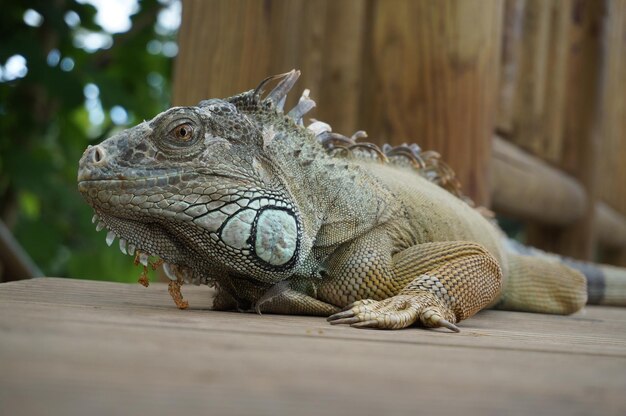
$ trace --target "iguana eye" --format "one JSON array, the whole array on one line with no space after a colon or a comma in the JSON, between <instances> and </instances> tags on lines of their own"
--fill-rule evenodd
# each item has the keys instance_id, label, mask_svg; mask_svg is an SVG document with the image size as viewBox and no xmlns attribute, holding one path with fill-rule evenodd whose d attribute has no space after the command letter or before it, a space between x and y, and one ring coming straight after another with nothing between
<instances>
[{"instance_id":1,"label":"iguana eye","mask_svg":"<svg viewBox=\"0 0 626 416\"><path fill-rule=\"evenodd\" d=\"M193 127L188 123L184 123L174 128L172 133L175 139L183 142L187 142L191 140L193 136Z\"/></svg>"},{"instance_id":2,"label":"iguana eye","mask_svg":"<svg viewBox=\"0 0 626 416\"><path fill-rule=\"evenodd\" d=\"M161 152L168 153L168 156L173 158L188 157L194 153L202 150L202 140L205 136L202 120L194 108L184 107L176 107L156 117L150 122L150 126L153 130L151 137L154 142Z\"/></svg>"}]
</instances>

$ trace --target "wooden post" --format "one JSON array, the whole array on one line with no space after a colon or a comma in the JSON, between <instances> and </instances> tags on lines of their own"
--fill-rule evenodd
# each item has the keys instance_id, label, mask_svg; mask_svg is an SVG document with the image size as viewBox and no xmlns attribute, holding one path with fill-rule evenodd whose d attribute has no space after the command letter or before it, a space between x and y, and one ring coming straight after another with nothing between
<instances>
[{"instance_id":1,"label":"wooden post","mask_svg":"<svg viewBox=\"0 0 626 416\"><path fill-rule=\"evenodd\" d=\"M603 62L601 77L600 110L600 128L601 140L599 144L599 161L597 165L599 178L597 182L598 196L622 216L626 216L626 78L626 3L622 0L608 0L605 24L603 32L604 45ZM608 251L604 255L605 259L615 264L626 266L626 244L610 248L603 243L601 249Z\"/></svg>"},{"instance_id":2,"label":"wooden post","mask_svg":"<svg viewBox=\"0 0 626 416\"><path fill-rule=\"evenodd\" d=\"M318 107L311 116L329 122L336 131L346 134L366 128L372 141L393 143L416 142L425 149L438 150L459 175L466 193L480 204L489 203L488 180L492 133L495 121L498 76L500 60L504 70L499 99L498 131L506 138L561 167L580 183L589 199L581 219L563 229L529 226L529 241L541 247L588 259L594 246L594 207L599 195L620 214L626 214L626 197L622 182L626 174L626 91L622 90L626 84L626 6L622 0L457 0L335 1L275 0L257 1L235 0L184 0L179 54L176 62L173 104L194 104L207 97L224 97L254 87L265 76L299 68L304 72L297 89L310 88ZM500 48L503 33L505 42L502 58ZM501 29L506 4L506 27ZM290 99L293 104L298 97L297 91Z\"/></svg>"},{"instance_id":3,"label":"wooden post","mask_svg":"<svg viewBox=\"0 0 626 416\"><path fill-rule=\"evenodd\" d=\"M550 35L550 12L551 0L528 0L524 8L522 34L519 40L521 44L521 51L518 63L518 76L515 91L513 96L511 130L509 137L511 141L534 154L541 155L543 118L546 110L545 95L548 71L547 64Z\"/></svg>"},{"instance_id":4,"label":"wooden post","mask_svg":"<svg viewBox=\"0 0 626 416\"><path fill-rule=\"evenodd\" d=\"M552 0L550 10L550 38L548 47L546 87L543 92L545 102L543 124L540 148L544 159L557 164L562 155L564 138L563 134L566 99L568 61L570 48L570 36L571 18L573 10L573 0Z\"/></svg>"},{"instance_id":5,"label":"wooden post","mask_svg":"<svg viewBox=\"0 0 626 416\"><path fill-rule=\"evenodd\" d=\"M464 191L479 204L489 204L488 174L491 151L491 140L495 118L503 9L501 1L461 1L457 0L423 1L400 0L396 1L374 1L368 16L368 29L364 46L364 86L361 98L360 124L375 141L396 144L415 142L425 149L437 150L454 169L461 180Z\"/></svg>"},{"instance_id":6,"label":"wooden post","mask_svg":"<svg viewBox=\"0 0 626 416\"><path fill-rule=\"evenodd\" d=\"M502 39L502 51L500 77L499 96L496 126L497 133L508 138L511 134L513 129L513 105L517 87L518 79L521 75L519 72L520 62L522 54L522 45L524 22L524 13L526 9L526 0L505 0L505 6Z\"/></svg>"},{"instance_id":7,"label":"wooden post","mask_svg":"<svg viewBox=\"0 0 626 416\"><path fill-rule=\"evenodd\" d=\"M464 186L464 191L479 204L487 205L489 201L488 177L492 135L495 117L503 7L500 0L384 1L321 1L287 0L252 1L186 0L183 5L183 21L179 37L180 53L176 61L173 104L193 104L206 97L224 97L253 87L266 76L299 67L303 73L301 88L309 88L319 106L311 116L330 123L335 131L349 134L358 129L367 129L372 141L393 143L416 142L425 149L437 150L456 171Z\"/></svg>"},{"instance_id":8,"label":"wooden post","mask_svg":"<svg viewBox=\"0 0 626 416\"><path fill-rule=\"evenodd\" d=\"M301 90L308 87L317 105L311 116L331 123L336 131L348 134L357 129L356 122L361 70L361 57L366 3L359 0L337 1L327 0L311 2L300 0L247 1L243 0L186 0L183 4L183 16L179 37L180 51L175 68L173 102L177 105L192 105L203 99L226 97L255 87L261 80L270 75L282 73L295 68L302 70L302 77L287 103L287 107L296 103Z\"/></svg>"},{"instance_id":9,"label":"wooden post","mask_svg":"<svg viewBox=\"0 0 626 416\"><path fill-rule=\"evenodd\" d=\"M500 133L519 146L544 159L557 163L560 159L562 144L562 122L567 74L568 40L572 4L572 0L529 0L520 4L519 0L510 0L506 2L509 24L520 27L508 36L509 40L505 45L503 63L507 68L508 77L503 79L501 87L501 105L504 111L501 115L498 126Z\"/></svg>"},{"instance_id":10,"label":"wooden post","mask_svg":"<svg viewBox=\"0 0 626 416\"><path fill-rule=\"evenodd\" d=\"M564 138L561 164L565 171L578 180L585 190L588 197L584 215L577 221L562 229L546 229L536 226L529 228L528 243L541 248L581 259L591 259L595 245L594 220L594 209L597 198L597 164L600 135L599 125L600 69L603 56L601 52L602 34L602 22L604 11L604 2L592 0L576 0L573 5L571 21L568 63L566 102L563 128Z\"/></svg>"}]
</instances>

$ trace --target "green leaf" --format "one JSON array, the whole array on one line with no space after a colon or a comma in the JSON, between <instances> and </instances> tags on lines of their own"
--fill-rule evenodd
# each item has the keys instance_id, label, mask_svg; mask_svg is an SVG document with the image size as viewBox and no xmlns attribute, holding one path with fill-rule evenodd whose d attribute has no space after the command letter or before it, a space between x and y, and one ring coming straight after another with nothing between
<instances>
[{"instance_id":1,"label":"green leaf","mask_svg":"<svg viewBox=\"0 0 626 416\"><path fill-rule=\"evenodd\" d=\"M23 191L19 193L19 205L21 210L27 218L31 220L35 220L39 218L40 214L41 207L39 198L33 193L27 191Z\"/></svg>"}]
</instances>

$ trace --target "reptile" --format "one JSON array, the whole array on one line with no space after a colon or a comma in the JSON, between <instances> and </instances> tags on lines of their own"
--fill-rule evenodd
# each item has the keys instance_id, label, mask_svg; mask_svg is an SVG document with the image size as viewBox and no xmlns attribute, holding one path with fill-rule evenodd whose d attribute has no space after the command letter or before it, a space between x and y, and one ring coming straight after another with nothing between
<instances>
[{"instance_id":1,"label":"reptile","mask_svg":"<svg viewBox=\"0 0 626 416\"><path fill-rule=\"evenodd\" d=\"M331 324L346 324L360 328L400 329L413 325L459 331L457 324L485 308L571 315L583 307L587 301L624 304L626 273L621 269L569 261L509 241L484 208L477 208L463 195L455 175L436 152L422 151L417 145L379 146L359 141L367 135L360 131L349 137L333 132L328 124L314 119L305 127L303 116L316 105L306 89L293 109L284 112L285 99L301 73L295 70L265 79L257 88L228 98L202 100L197 106L175 107L86 149L79 163L78 189L95 213L96 230L106 229L109 246L118 238L120 250L148 267L150 255L159 258L170 281L170 291L181 309L187 306L178 289L185 282L216 287L213 309L326 316Z\"/></svg>"}]
</instances>

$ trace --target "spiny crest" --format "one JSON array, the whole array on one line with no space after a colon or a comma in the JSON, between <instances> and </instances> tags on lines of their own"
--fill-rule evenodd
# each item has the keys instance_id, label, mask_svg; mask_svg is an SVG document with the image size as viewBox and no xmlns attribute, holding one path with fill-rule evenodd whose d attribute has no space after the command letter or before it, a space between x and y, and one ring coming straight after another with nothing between
<instances>
[{"instance_id":1,"label":"spiny crest","mask_svg":"<svg viewBox=\"0 0 626 416\"><path fill-rule=\"evenodd\" d=\"M358 131L349 137L333 132L329 124L312 119L310 123L306 128L313 133L318 142L333 156L377 160L383 163L388 163L399 166L413 167L420 175L473 206L474 202L461 193L461 186L453 170L443 161L438 153L434 151L424 151L416 144L405 144L393 147L387 144L381 148L373 143L356 141L368 135L363 131ZM232 98L231 102L240 108L253 106L259 109L282 112L288 94L300 76L300 70L293 70L287 73L271 76L262 81L256 89L247 93ZM296 106L286 114L300 126L304 125L303 116L315 107L315 103L309 96L309 90L305 89ZM266 86L272 82L280 79L276 86L262 99Z\"/></svg>"},{"instance_id":2,"label":"spiny crest","mask_svg":"<svg viewBox=\"0 0 626 416\"><path fill-rule=\"evenodd\" d=\"M283 74L271 76L262 81L256 89L252 93L253 98L262 108L283 112L284 105L288 94L300 76L300 70L293 70ZM297 125L304 126L303 116L314 108L316 104L309 96L309 90L305 89L302 94L297 105L286 114L295 121ZM265 98L262 98L266 86L271 82L277 80L281 81L269 92Z\"/></svg>"},{"instance_id":3,"label":"spiny crest","mask_svg":"<svg viewBox=\"0 0 626 416\"><path fill-rule=\"evenodd\" d=\"M389 163L394 165L412 167L423 177L443 188L452 194L468 203L469 205L474 206L474 202L462 193L460 183L451 167L441 159L440 154L434 151L424 151L416 144L405 144L393 147L385 143L382 148L373 143L363 142L357 142L358 138L368 137L364 131L358 131L349 137L332 132L327 124L322 123L329 128L320 130L321 122L315 121L308 127L314 131L318 140L331 155L377 160L383 163Z\"/></svg>"}]
</instances>

